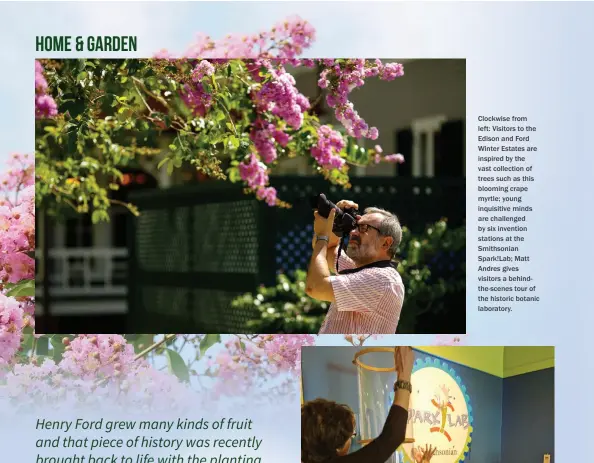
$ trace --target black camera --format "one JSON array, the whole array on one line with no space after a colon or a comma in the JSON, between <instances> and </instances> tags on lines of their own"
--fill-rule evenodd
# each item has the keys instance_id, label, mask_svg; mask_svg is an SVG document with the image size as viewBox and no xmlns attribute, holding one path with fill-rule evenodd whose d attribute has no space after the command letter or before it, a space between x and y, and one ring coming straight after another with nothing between
<instances>
[{"instance_id":1,"label":"black camera","mask_svg":"<svg viewBox=\"0 0 594 463\"><path fill-rule=\"evenodd\" d=\"M328 200L324 194L320 194L312 198L311 203L312 208L317 210L320 215L325 218L328 218L331 210L335 208L336 212L332 230L335 235L339 237L348 237L350 233L356 226L356 215L357 209L346 208L343 210L339 209L335 204Z\"/></svg>"}]
</instances>

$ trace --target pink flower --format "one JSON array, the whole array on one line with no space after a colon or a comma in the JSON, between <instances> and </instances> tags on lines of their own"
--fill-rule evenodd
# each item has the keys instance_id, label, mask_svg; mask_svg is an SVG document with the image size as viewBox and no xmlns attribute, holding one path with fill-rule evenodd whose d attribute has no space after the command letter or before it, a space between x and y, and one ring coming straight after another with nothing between
<instances>
[{"instance_id":1,"label":"pink flower","mask_svg":"<svg viewBox=\"0 0 594 463\"><path fill-rule=\"evenodd\" d=\"M11 283L16 283L26 279L34 279L34 269L35 263L34 259L23 253L19 252L17 253L13 253L0 257L0 265L3 267L0 270L0 277Z\"/></svg>"},{"instance_id":2,"label":"pink flower","mask_svg":"<svg viewBox=\"0 0 594 463\"><path fill-rule=\"evenodd\" d=\"M60 367L64 370L82 379L95 379L109 377L115 374L123 374L136 367L134 360L134 350L132 345L127 343L126 339L119 335L94 334L96 335L80 335L69 343L69 349L65 352Z\"/></svg>"},{"instance_id":3,"label":"pink flower","mask_svg":"<svg viewBox=\"0 0 594 463\"><path fill-rule=\"evenodd\" d=\"M256 194L258 198L263 200L270 206L275 206L277 202L277 192L275 188L271 187L263 188L261 187L256 190Z\"/></svg>"},{"instance_id":4,"label":"pink flower","mask_svg":"<svg viewBox=\"0 0 594 463\"><path fill-rule=\"evenodd\" d=\"M404 75L403 65L398 63L387 63L379 72L380 78L383 80L393 80L397 77L400 77Z\"/></svg>"},{"instance_id":5,"label":"pink flower","mask_svg":"<svg viewBox=\"0 0 594 463\"><path fill-rule=\"evenodd\" d=\"M351 59L341 63L330 60L322 60L326 68L321 73L318 84L321 88L330 90L326 100L327 104L335 110L335 116L347 130L348 134L356 138L364 137L374 140L379 136L378 129L374 127L370 128L364 120L354 109L353 104L349 100L349 94L355 89L364 85L364 79L373 76L378 76L383 80L392 80L403 75L403 65L396 63L391 63L384 65L379 59L373 62L362 59Z\"/></svg>"},{"instance_id":6,"label":"pink flower","mask_svg":"<svg viewBox=\"0 0 594 463\"><path fill-rule=\"evenodd\" d=\"M384 159L385 161L395 163L404 163L405 160L403 155L401 154L390 154L392 155L385 156Z\"/></svg>"},{"instance_id":7,"label":"pink flower","mask_svg":"<svg viewBox=\"0 0 594 463\"><path fill-rule=\"evenodd\" d=\"M57 106L51 95L47 93L48 89L48 83L43 74L44 70L40 62L36 60L35 63L35 115L36 119L47 118L52 118L58 114Z\"/></svg>"},{"instance_id":8,"label":"pink flower","mask_svg":"<svg viewBox=\"0 0 594 463\"><path fill-rule=\"evenodd\" d=\"M253 142L260 156L267 165L275 161L277 157L277 153L275 145L275 137L274 135L277 130L273 124L269 124L261 120L256 120L252 126L250 133L250 138Z\"/></svg>"},{"instance_id":9,"label":"pink flower","mask_svg":"<svg viewBox=\"0 0 594 463\"><path fill-rule=\"evenodd\" d=\"M344 140L340 133L332 130L330 126L325 125L319 127L317 132L318 138L317 144L311 150L312 155L319 165L325 168L334 168L338 169L342 168L346 161L338 155L345 146Z\"/></svg>"},{"instance_id":10,"label":"pink flower","mask_svg":"<svg viewBox=\"0 0 594 463\"><path fill-rule=\"evenodd\" d=\"M0 292L0 368L11 362L13 357L20 346L22 331L24 323L23 320L23 311L19 304L14 298L6 296Z\"/></svg>"},{"instance_id":11,"label":"pink flower","mask_svg":"<svg viewBox=\"0 0 594 463\"><path fill-rule=\"evenodd\" d=\"M210 94L206 93L201 83L196 83L192 86L185 84L180 94L182 100L194 115L204 117L212 105L212 97Z\"/></svg>"},{"instance_id":12,"label":"pink flower","mask_svg":"<svg viewBox=\"0 0 594 463\"><path fill-rule=\"evenodd\" d=\"M216 40L205 34L198 34L195 40L184 53L184 57L207 59L218 58L233 59L276 58L283 64L300 65L304 61L303 65L311 65L311 60L297 60L297 56L310 47L315 39L315 29L306 21L297 16L293 16L284 21L277 24L269 31L262 31L253 35L231 34L221 39Z\"/></svg>"},{"instance_id":13,"label":"pink flower","mask_svg":"<svg viewBox=\"0 0 594 463\"><path fill-rule=\"evenodd\" d=\"M42 94L40 95L36 95L35 100L35 115L37 119L46 118L52 118L58 114L57 106L54 100L50 95L46 94Z\"/></svg>"},{"instance_id":14,"label":"pink flower","mask_svg":"<svg viewBox=\"0 0 594 463\"><path fill-rule=\"evenodd\" d=\"M200 82L204 77L213 75L215 70L213 65L207 60L202 60L194 69L192 72L192 79L196 82Z\"/></svg>"},{"instance_id":15,"label":"pink flower","mask_svg":"<svg viewBox=\"0 0 594 463\"><path fill-rule=\"evenodd\" d=\"M259 161L257 157L253 152L247 159L248 162L243 162L238 165L240 176L248 185L250 189L256 190L260 187L265 186L268 182L267 166Z\"/></svg>"},{"instance_id":16,"label":"pink flower","mask_svg":"<svg viewBox=\"0 0 594 463\"><path fill-rule=\"evenodd\" d=\"M306 97L300 94L296 88L296 83L294 77L281 68L276 69L270 69L271 79L262 85L261 89L253 95L254 100L258 106L263 111L268 111L284 120L294 129L299 129L303 122L303 112L309 108L309 102Z\"/></svg>"}]
</instances>

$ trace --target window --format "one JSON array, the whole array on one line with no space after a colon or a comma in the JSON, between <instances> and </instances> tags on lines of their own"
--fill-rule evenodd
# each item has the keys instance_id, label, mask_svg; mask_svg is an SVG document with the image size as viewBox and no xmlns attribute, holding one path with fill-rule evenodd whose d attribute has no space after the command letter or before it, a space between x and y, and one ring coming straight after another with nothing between
<instances>
[{"instance_id":1,"label":"window","mask_svg":"<svg viewBox=\"0 0 594 463\"><path fill-rule=\"evenodd\" d=\"M90 214L86 214L71 218L66 220L66 247L70 248L87 247L92 247L93 243L93 229Z\"/></svg>"}]
</instances>

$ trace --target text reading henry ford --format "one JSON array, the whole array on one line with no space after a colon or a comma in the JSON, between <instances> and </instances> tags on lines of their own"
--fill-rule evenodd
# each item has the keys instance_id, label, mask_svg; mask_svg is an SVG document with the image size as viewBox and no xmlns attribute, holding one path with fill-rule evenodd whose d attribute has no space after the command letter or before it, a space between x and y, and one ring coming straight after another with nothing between
<instances>
[{"instance_id":1,"label":"text reading henry ford","mask_svg":"<svg viewBox=\"0 0 594 463\"><path fill-rule=\"evenodd\" d=\"M137 420L113 421L101 419L94 421L80 419L74 420L59 420L37 419L36 431L47 433L47 437L37 438L36 447L43 450L45 454L38 453L36 463L261 463L261 457L256 454L263 442L252 433L253 424L251 419L237 419L225 417L214 421L181 419L173 420ZM214 438L209 434L209 438L195 431L215 431L220 435ZM61 456L49 456L58 452Z\"/></svg>"}]
</instances>

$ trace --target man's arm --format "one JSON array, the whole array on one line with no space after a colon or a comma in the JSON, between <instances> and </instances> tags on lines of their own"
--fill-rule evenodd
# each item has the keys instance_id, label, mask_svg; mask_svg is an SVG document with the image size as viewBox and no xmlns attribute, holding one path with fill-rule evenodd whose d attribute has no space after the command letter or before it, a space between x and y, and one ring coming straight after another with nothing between
<instances>
[{"instance_id":1,"label":"man's arm","mask_svg":"<svg viewBox=\"0 0 594 463\"><path fill-rule=\"evenodd\" d=\"M308 270L306 281L306 294L315 299L332 302L334 301L334 293L330 279L331 275L330 270L333 266L328 263L329 258L333 253L339 242L339 238L331 232L335 215L335 211L333 209L327 219L320 216L317 211L314 214L315 219L314 224L314 231L316 235L327 236L329 241L321 240L317 240L315 235L313 242L313 251ZM328 248L335 248L330 250Z\"/></svg>"},{"instance_id":2,"label":"man's arm","mask_svg":"<svg viewBox=\"0 0 594 463\"><path fill-rule=\"evenodd\" d=\"M329 251L327 242L323 240L318 240L314 247L308 270L306 281L306 294L315 299L331 302L334 302L334 293L330 279L331 275L328 263L328 257Z\"/></svg>"},{"instance_id":3,"label":"man's arm","mask_svg":"<svg viewBox=\"0 0 594 463\"><path fill-rule=\"evenodd\" d=\"M327 263L329 270L332 274L336 274L336 261L338 253L340 238L333 234L329 238L329 244L327 245L326 256ZM316 240L316 236L314 234L312 241L312 249L315 249Z\"/></svg>"}]
</instances>

